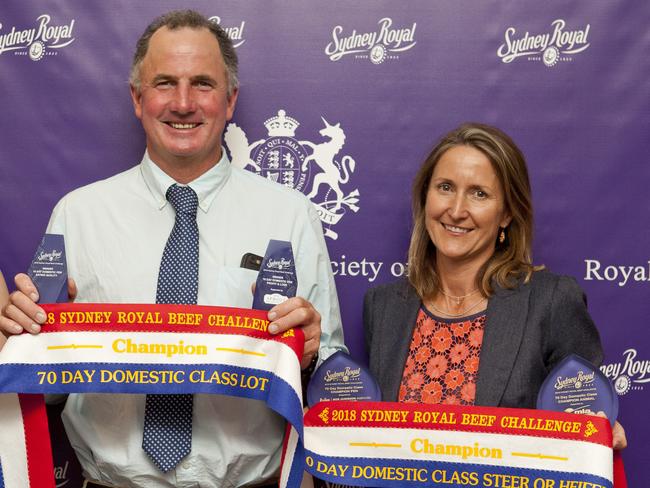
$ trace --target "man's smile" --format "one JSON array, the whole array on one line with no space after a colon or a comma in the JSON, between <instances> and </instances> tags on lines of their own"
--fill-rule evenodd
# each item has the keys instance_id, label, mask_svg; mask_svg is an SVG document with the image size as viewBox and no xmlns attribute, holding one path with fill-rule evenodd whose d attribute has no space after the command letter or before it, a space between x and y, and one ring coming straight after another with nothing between
<instances>
[{"instance_id":1,"label":"man's smile","mask_svg":"<svg viewBox=\"0 0 650 488\"><path fill-rule=\"evenodd\" d=\"M165 122L167 125L175 129L182 130L192 129L197 127L201 125L201 123L191 123L169 122Z\"/></svg>"}]
</instances>

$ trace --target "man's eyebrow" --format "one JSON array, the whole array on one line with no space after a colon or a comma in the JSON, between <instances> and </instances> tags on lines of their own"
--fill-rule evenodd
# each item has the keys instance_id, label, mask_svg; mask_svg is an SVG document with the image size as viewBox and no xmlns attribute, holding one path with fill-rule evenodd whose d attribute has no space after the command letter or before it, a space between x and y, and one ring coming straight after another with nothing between
<instances>
[{"instance_id":1,"label":"man's eyebrow","mask_svg":"<svg viewBox=\"0 0 650 488\"><path fill-rule=\"evenodd\" d=\"M191 77L191 81L194 82L209 82L215 84L217 83L215 79L211 76L206 74L202 74Z\"/></svg>"},{"instance_id":2,"label":"man's eyebrow","mask_svg":"<svg viewBox=\"0 0 650 488\"><path fill-rule=\"evenodd\" d=\"M176 77L168 74L157 74L152 80L152 84L156 84L154 83L161 81L174 80L178 79Z\"/></svg>"}]
</instances>

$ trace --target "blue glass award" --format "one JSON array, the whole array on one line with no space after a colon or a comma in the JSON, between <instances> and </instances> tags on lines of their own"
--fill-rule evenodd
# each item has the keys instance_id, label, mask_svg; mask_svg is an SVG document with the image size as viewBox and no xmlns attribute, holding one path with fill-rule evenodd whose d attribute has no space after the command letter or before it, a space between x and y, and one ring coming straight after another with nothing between
<instances>
[{"instance_id":1,"label":"blue glass award","mask_svg":"<svg viewBox=\"0 0 650 488\"><path fill-rule=\"evenodd\" d=\"M296 295L297 289L297 279L291 243L286 241L270 240L258 274L252 308L260 310L269 310L274 306Z\"/></svg>"},{"instance_id":2,"label":"blue glass award","mask_svg":"<svg viewBox=\"0 0 650 488\"><path fill-rule=\"evenodd\" d=\"M540 389L537 400L537 408L541 409L574 413L594 414L603 411L613 427L618 414L618 397L611 382L600 370L587 360L575 354L571 354L562 360L551 372L545 380Z\"/></svg>"},{"instance_id":3,"label":"blue glass award","mask_svg":"<svg viewBox=\"0 0 650 488\"><path fill-rule=\"evenodd\" d=\"M381 391L378 383L367 368L353 360L348 354L338 351L323 362L313 374L307 389L307 402L310 407L321 401L345 400L358 401L381 401Z\"/></svg>"},{"instance_id":4,"label":"blue glass award","mask_svg":"<svg viewBox=\"0 0 650 488\"><path fill-rule=\"evenodd\" d=\"M67 270L64 240L64 236L59 234L45 234L40 244L37 249L31 264L28 270L28 274L38 291L39 295L39 303L52 303L67 302L68 298L67 279Z\"/></svg>"}]
</instances>

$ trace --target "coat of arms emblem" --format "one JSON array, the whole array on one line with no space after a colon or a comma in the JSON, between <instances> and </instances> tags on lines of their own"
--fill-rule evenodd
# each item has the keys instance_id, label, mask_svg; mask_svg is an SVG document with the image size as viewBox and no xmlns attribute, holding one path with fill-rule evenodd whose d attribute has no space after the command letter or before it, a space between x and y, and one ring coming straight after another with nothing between
<instances>
[{"instance_id":1,"label":"coat of arms emblem","mask_svg":"<svg viewBox=\"0 0 650 488\"><path fill-rule=\"evenodd\" d=\"M331 228L342 219L348 209L357 213L360 193L356 188L348 192L344 188L355 169L355 160L349 155L339 155L345 143L346 136L339 123L331 124L321 116L324 126L319 132L324 141L315 143L307 140L298 140L295 134L300 124L297 120L287 115L285 110L279 110L275 116L264 122L268 137L251 143L243 129L234 123L228 125L224 138L234 166L253 171L268 179L303 192L316 207L324 227L325 235L336 240L339 235Z\"/></svg>"}]
</instances>

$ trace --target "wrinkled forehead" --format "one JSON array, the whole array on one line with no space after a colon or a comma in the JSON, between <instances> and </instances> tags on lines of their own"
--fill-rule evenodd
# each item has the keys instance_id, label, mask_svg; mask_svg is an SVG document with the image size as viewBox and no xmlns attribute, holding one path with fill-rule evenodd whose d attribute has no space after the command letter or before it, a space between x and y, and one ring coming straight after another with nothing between
<instances>
[{"instance_id":1,"label":"wrinkled forehead","mask_svg":"<svg viewBox=\"0 0 650 488\"><path fill-rule=\"evenodd\" d=\"M207 69L225 69L218 42L214 35L207 28L197 28L183 27L173 30L163 26L152 35L148 48L143 60L143 65L168 66L181 63L181 65L190 63L198 67L200 65Z\"/></svg>"}]
</instances>

